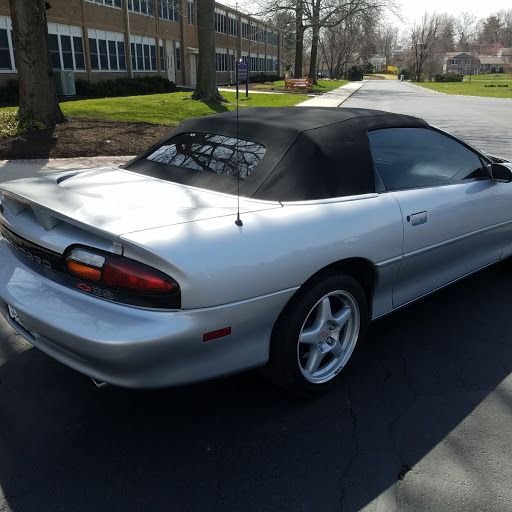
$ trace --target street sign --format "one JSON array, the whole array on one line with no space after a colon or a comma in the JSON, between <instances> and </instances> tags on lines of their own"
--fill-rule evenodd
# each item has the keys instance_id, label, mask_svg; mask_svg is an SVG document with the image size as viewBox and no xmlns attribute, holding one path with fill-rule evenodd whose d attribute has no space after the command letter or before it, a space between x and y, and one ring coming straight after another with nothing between
<instances>
[{"instance_id":1,"label":"street sign","mask_svg":"<svg viewBox=\"0 0 512 512\"><path fill-rule=\"evenodd\" d=\"M248 76L248 67L246 62L241 61L237 63L238 69L238 79L240 82L244 82L247 80Z\"/></svg>"},{"instance_id":2,"label":"street sign","mask_svg":"<svg viewBox=\"0 0 512 512\"><path fill-rule=\"evenodd\" d=\"M241 59L237 64L236 90L237 98L238 98L238 90L240 82L245 83L245 94L248 98L248 80L249 76L248 69L248 64Z\"/></svg>"}]
</instances>

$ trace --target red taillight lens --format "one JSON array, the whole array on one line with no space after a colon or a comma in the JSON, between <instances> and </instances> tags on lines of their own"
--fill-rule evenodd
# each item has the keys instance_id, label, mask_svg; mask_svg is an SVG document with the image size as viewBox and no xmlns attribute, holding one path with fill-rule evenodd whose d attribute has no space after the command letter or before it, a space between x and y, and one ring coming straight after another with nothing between
<instances>
[{"instance_id":1,"label":"red taillight lens","mask_svg":"<svg viewBox=\"0 0 512 512\"><path fill-rule=\"evenodd\" d=\"M96 253L86 249L77 248L70 251L66 258L66 268L73 275L81 279L94 282L108 287L124 291L145 294L169 294L178 290L178 284L169 277L157 270L124 257Z\"/></svg>"},{"instance_id":2,"label":"red taillight lens","mask_svg":"<svg viewBox=\"0 0 512 512\"><path fill-rule=\"evenodd\" d=\"M102 282L107 286L136 292L149 293L171 293L176 287L175 283L171 281L158 272L151 269L132 262L111 259L109 258L103 268L102 277Z\"/></svg>"}]
</instances>

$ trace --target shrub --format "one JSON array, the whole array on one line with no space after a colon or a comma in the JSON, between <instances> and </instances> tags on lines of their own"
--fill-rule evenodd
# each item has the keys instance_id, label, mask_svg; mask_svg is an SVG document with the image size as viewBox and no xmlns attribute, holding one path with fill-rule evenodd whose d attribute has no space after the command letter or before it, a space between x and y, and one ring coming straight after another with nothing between
<instances>
[{"instance_id":1,"label":"shrub","mask_svg":"<svg viewBox=\"0 0 512 512\"><path fill-rule=\"evenodd\" d=\"M398 74L399 77L402 76L404 77L404 80L408 80L412 79L412 72L405 68L404 68L400 70Z\"/></svg>"},{"instance_id":2,"label":"shrub","mask_svg":"<svg viewBox=\"0 0 512 512\"><path fill-rule=\"evenodd\" d=\"M0 87L0 106L14 106L18 104L18 80L8 80L5 85Z\"/></svg>"},{"instance_id":3,"label":"shrub","mask_svg":"<svg viewBox=\"0 0 512 512\"><path fill-rule=\"evenodd\" d=\"M92 82L81 80L76 80L76 92L78 96L83 97L94 98L141 95L172 92L176 90L176 85L168 79L158 76L152 77L120 78L113 80L107 80L96 82Z\"/></svg>"},{"instance_id":4,"label":"shrub","mask_svg":"<svg viewBox=\"0 0 512 512\"><path fill-rule=\"evenodd\" d=\"M351 66L353 67L349 68L346 74L346 79L350 80L351 81L361 81L363 78L364 71L362 67L358 66Z\"/></svg>"},{"instance_id":5,"label":"shrub","mask_svg":"<svg viewBox=\"0 0 512 512\"><path fill-rule=\"evenodd\" d=\"M373 74L375 71L374 66L370 63L368 62L364 64L363 69L363 73L366 74Z\"/></svg>"},{"instance_id":6,"label":"shrub","mask_svg":"<svg viewBox=\"0 0 512 512\"><path fill-rule=\"evenodd\" d=\"M40 130L47 128L42 123L32 120L20 122L17 115L18 114L17 110L11 110L7 111L0 111L0 137L13 137L26 132Z\"/></svg>"},{"instance_id":7,"label":"shrub","mask_svg":"<svg viewBox=\"0 0 512 512\"><path fill-rule=\"evenodd\" d=\"M434 75L434 81L437 82L462 82L465 75L453 73L443 74L437 73L439 74Z\"/></svg>"},{"instance_id":8,"label":"shrub","mask_svg":"<svg viewBox=\"0 0 512 512\"><path fill-rule=\"evenodd\" d=\"M176 85L165 78L157 76L151 77L121 78L96 82L95 83L83 80L76 80L76 90L77 96L88 98L100 98L105 97L128 96L162 93L172 92L176 90ZM0 87L0 106L14 106L18 105L18 82L15 80L10 80L4 86Z\"/></svg>"},{"instance_id":9,"label":"shrub","mask_svg":"<svg viewBox=\"0 0 512 512\"><path fill-rule=\"evenodd\" d=\"M257 83L272 82L284 79L280 77L276 74L272 74L260 73L256 75L250 75L249 78L249 83Z\"/></svg>"}]
</instances>

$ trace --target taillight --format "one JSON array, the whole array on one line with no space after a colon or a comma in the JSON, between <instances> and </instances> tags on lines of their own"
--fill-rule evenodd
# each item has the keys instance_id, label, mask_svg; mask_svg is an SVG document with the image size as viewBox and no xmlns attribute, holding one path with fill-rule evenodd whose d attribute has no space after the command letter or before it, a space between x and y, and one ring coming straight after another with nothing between
<instances>
[{"instance_id":1,"label":"taillight","mask_svg":"<svg viewBox=\"0 0 512 512\"><path fill-rule=\"evenodd\" d=\"M143 294L171 294L179 289L177 283L170 277L157 270L124 257L101 253L97 253L87 249L75 248L66 255L65 266L69 273L78 278L118 290Z\"/></svg>"}]
</instances>

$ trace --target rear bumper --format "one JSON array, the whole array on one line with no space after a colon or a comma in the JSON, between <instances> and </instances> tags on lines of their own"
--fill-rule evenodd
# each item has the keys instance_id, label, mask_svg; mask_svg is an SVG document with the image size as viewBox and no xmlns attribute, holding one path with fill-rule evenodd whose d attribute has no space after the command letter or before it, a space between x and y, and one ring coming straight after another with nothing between
<instances>
[{"instance_id":1,"label":"rear bumper","mask_svg":"<svg viewBox=\"0 0 512 512\"><path fill-rule=\"evenodd\" d=\"M216 307L168 312L148 310L108 302L67 288L51 281L36 273L19 261L5 242L0 239L0 311L13 328L39 349L64 364L91 377L119 386L133 388L152 388L191 383L233 373L265 364L268 359L271 330L278 315L296 289L290 289L251 299ZM204 333L219 329L231 325L231 335L206 343L202 341ZM8 312L8 304L16 310L18 322L12 319Z\"/></svg>"}]
</instances>

